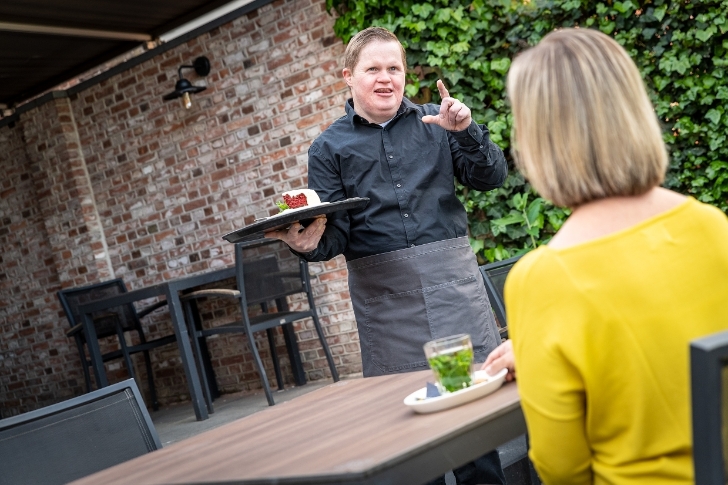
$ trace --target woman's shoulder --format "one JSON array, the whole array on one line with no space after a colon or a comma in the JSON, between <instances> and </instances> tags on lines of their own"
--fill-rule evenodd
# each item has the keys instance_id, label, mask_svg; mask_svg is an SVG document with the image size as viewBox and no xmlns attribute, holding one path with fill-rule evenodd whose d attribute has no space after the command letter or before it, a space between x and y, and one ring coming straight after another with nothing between
<instances>
[{"instance_id":1,"label":"woman's shoulder","mask_svg":"<svg viewBox=\"0 0 728 485\"><path fill-rule=\"evenodd\" d=\"M555 273L559 265L555 258L555 254L549 247L544 245L532 250L521 257L509 272L507 282L512 284L521 283L526 280L533 281L552 280Z\"/></svg>"}]
</instances>

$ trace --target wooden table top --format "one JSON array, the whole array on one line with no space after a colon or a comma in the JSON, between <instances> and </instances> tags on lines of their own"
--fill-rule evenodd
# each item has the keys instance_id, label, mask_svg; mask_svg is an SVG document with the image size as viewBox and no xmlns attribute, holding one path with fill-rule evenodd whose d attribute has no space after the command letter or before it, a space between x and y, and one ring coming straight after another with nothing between
<instances>
[{"instance_id":1,"label":"wooden table top","mask_svg":"<svg viewBox=\"0 0 728 485\"><path fill-rule=\"evenodd\" d=\"M516 383L508 383L492 394L460 406L431 414L418 414L403 404L403 399L433 378L430 371L340 381L283 403L74 482L78 484L134 484L233 483L256 484L390 483L395 484L424 482L468 461L525 432Z\"/></svg>"}]
</instances>

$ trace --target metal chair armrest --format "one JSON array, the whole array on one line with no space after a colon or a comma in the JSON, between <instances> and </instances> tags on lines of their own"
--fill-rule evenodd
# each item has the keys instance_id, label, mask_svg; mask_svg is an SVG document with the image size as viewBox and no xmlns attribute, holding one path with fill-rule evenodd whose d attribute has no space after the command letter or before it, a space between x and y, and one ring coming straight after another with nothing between
<instances>
[{"instance_id":1,"label":"metal chair armrest","mask_svg":"<svg viewBox=\"0 0 728 485\"><path fill-rule=\"evenodd\" d=\"M164 300L151 305L150 306L145 308L141 311L136 313L140 319L151 313L161 307L167 305L168 301Z\"/></svg>"},{"instance_id":2,"label":"metal chair armrest","mask_svg":"<svg viewBox=\"0 0 728 485\"><path fill-rule=\"evenodd\" d=\"M180 296L180 300L185 300L203 298L207 297L216 296L229 297L236 298L240 296L240 291L233 289L227 289L218 288L214 289L207 289L199 290L185 294Z\"/></svg>"},{"instance_id":3,"label":"metal chair armrest","mask_svg":"<svg viewBox=\"0 0 728 485\"><path fill-rule=\"evenodd\" d=\"M83 326L82 324L78 324L69 329L66 333L67 337L75 337L78 333L83 331Z\"/></svg>"}]
</instances>

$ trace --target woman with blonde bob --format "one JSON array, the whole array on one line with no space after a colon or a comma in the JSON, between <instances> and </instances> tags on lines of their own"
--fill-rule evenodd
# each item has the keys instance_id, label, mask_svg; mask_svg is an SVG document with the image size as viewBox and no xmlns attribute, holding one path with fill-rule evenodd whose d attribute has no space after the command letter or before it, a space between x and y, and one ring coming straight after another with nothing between
<instances>
[{"instance_id":1,"label":"woman with blonde bob","mask_svg":"<svg viewBox=\"0 0 728 485\"><path fill-rule=\"evenodd\" d=\"M505 296L520 393L530 437L530 455L544 483L652 484L693 482L689 393L689 340L725 329L728 324L728 217L717 209L660 187L669 161L658 121L637 68L624 49L607 35L589 29L565 29L551 33L515 60L508 76L507 91L513 107L515 162L540 195L573 212L550 242L523 257L512 270L506 283Z\"/></svg>"}]
</instances>

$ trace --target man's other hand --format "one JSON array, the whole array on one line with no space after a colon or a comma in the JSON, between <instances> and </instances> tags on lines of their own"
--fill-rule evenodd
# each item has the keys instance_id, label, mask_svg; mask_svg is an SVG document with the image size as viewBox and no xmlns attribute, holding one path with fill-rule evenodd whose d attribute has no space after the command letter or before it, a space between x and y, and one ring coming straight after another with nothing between
<instances>
[{"instance_id":1,"label":"man's other hand","mask_svg":"<svg viewBox=\"0 0 728 485\"><path fill-rule=\"evenodd\" d=\"M436 124L449 131L461 131L467 129L471 122L471 112L468 107L456 99L450 96L442 81L438 79L437 85L442 101L440 107L440 112L438 116L427 115L422 117L422 121L429 124Z\"/></svg>"},{"instance_id":2,"label":"man's other hand","mask_svg":"<svg viewBox=\"0 0 728 485\"><path fill-rule=\"evenodd\" d=\"M313 251L317 246L324 232L326 224L326 217L320 217L305 228L298 222L293 223L287 230L285 229L267 232L264 234L266 238L278 239L284 242L295 251L302 253L307 253Z\"/></svg>"}]
</instances>

